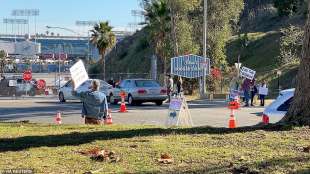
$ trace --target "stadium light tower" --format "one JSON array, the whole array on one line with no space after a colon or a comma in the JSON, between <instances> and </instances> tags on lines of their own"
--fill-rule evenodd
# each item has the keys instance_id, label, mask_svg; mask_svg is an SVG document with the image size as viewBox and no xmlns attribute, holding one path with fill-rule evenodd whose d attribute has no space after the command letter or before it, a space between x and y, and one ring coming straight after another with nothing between
<instances>
[{"instance_id":1,"label":"stadium light tower","mask_svg":"<svg viewBox=\"0 0 310 174\"><path fill-rule=\"evenodd\" d=\"M5 18L4 17L3 22L6 26L6 35L7 33L7 25L10 24L12 25L12 35L14 31L13 30L14 26L13 28L13 25L24 25L28 24L28 20L24 19L17 19ZM15 43L16 41L16 31L15 33ZM19 32L19 26L18 28L18 34Z\"/></svg>"},{"instance_id":2,"label":"stadium light tower","mask_svg":"<svg viewBox=\"0 0 310 174\"><path fill-rule=\"evenodd\" d=\"M37 33L36 27L37 29L36 22L36 17L39 16L40 12L39 9L16 9L12 11L12 16L15 16L16 19L16 16L26 16L28 21L29 21L29 20L30 16L33 16L34 18L34 22L35 28L34 26L35 32L34 36L35 40L36 43L36 31ZM31 35L30 32L29 22L28 23L28 34Z\"/></svg>"}]
</instances>

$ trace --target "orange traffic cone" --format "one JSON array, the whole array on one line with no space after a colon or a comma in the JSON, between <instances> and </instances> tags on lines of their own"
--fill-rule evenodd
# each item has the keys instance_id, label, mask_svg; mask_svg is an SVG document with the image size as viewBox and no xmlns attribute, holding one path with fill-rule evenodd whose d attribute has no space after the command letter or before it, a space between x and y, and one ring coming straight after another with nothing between
<instances>
[{"instance_id":1,"label":"orange traffic cone","mask_svg":"<svg viewBox=\"0 0 310 174\"><path fill-rule=\"evenodd\" d=\"M229 124L229 128L236 128L236 121L234 115L231 115L230 117Z\"/></svg>"},{"instance_id":2,"label":"orange traffic cone","mask_svg":"<svg viewBox=\"0 0 310 174\"><path fill-rule=\"evenodd\" d=\"M61 113L59 110L56 115L56 116L55 120L56 124L62 124Z\"/></svg>"},{"instance_id":3,"label":"orange traffic cone","mask_svg":"<svg viewBox=\"0 0 310 174\"><path fill-rule=\"evenodd\" d=\"M120 108L119 112L123 112L121 113L127 112L127 110L125 102L122 102L120 106Z\"/></svg>"},{"instance_id":4,"label":"orange traffic cone","mask_svg":"<svg viewBox=\"0 0 310 174\"><path fill-rule=\"evenodd\" d=\"M265 124L269 124L269 117L267 115L263 114L262 118L262 122Z\"/></svg>"},{"instance_id":5,"label":"orange traffic cone","mask_svg":"<svg viewBox=\"0 0 310 174\"><path fill-rule=\"evenodd\" d=\"M112 124L112 118L111 109L109 109L108 112L107 118L105 119L104 124Z\"/></svg>"}]
</instances>

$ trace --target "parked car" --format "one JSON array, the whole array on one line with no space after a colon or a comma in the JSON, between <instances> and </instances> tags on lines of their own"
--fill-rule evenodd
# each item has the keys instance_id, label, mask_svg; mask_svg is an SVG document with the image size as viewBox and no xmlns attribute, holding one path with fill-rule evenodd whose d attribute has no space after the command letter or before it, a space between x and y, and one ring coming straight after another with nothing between
<instances>
[{"instance_id":1,"label":"parked car","mask_svg":"<svg viewBox=\"0 0 310 174\"><path fill-rule=\"evenodd\" d=\"M66 100L78 100L78 98L72 95L72 82L70 79L65 85L60 88L58 96L59 96L59 101L62 102L66 102ZM100 82L100 91L107 95L109 90L113 88L113 87L106 82L101 80L99 80ZM81 85L77 88L77 92L86 91L88 91L91 84L91 81L94 79L90 79L86 81Z\"/></svg>"},{"instance_id":2,"label":"parked car","mask_svg":"<svg viewBox=\"0 0 310 174\"><path fill-rule=\"evenodd\" d=\"M272 122L277 122L281 120L284 117L288 110L293 100L295 90L294 88L292 89L282 90L276 100L266 107L263 113L263 115L268 116L271 123Z\"/></svg>"},{"instance_id":3,"label":"parked car","mask_svg":"<svg viewBox=\"0 0 310 174\"><path fill-rule=\"evenodd\" d=\"M120 97L119 93L122 91L126 92L125 100L126 102L127 100L130 105L139 105L143 103L144 102L153 102L157 105L159 106L163 104L163 101L167 99L167 92L165 88L160 86L160 85L157 81L153 80L145 79L128 79L121 81L121 83L112 90L110 91L109 98L110 103L116 104L120 101Z\"/></svg>"}]
</instances>

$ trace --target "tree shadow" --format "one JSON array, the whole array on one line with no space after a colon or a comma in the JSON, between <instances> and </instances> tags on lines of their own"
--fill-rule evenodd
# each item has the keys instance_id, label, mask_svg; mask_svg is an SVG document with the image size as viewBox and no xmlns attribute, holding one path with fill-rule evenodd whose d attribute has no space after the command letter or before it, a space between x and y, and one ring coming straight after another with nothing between
<instances>
[{"instance_id":1,"label":"tree shadow","mask_svg":"<svg viewBox=\"0 0 310 174\"><path fill-rule=\"evenodd\" d=\"M266 173L271 171L275 171L280 168L286 169L288 163L306 163L310 161L310 158L304 157L291 157L289 158L275 158L262 161L255 163L256 162L246 163L240 163L238 160L234 165L234 161L230 162L230 163L218 165L208 166L204 166L197 169L193 169L190 167L183 167L185 168L179 167L175 168L169 167L166 172L164 167L163 171L149 172L145 172L151 174L151 173L170 174L180 174L178 173L187 174L202 174L200 173L209 174L227 173L238 174L242 174L240 173L249 174L255 174ZM287 169L288 174L289 173L296 174L309 174L310 170L310 168L307 168L303 169L298 169L297 171L293 171L293 169Z\"/></svg>"},{"instance_id":2,"label":"tree shadow","mask_svg":"<svg viewBox=\"0 0 310 174\"><path fill-rule=\"evenodd\" d=\"M26 136L14 138L0 138L0 152L13 151L21 151L29 148L44 147L72 146L78 146L78 145L90 143L97 140L110 140L117 139L138 137L145 136L155 136L162 135L162 136L174 134L183 134L187 135L196 134L223 134L238 133L249 132L258 130L273 131L287 131L292 129L292 126L272 124L267 126L262 126L260 125L248 127L242 127L234 129L222 128L205 127L185 128L171 128L167 129L161 128L151 128L137 129L125 130L107 131L85 132L73 132L65 134L55 135L33 136Z\"/></svg>"}]
</instances>

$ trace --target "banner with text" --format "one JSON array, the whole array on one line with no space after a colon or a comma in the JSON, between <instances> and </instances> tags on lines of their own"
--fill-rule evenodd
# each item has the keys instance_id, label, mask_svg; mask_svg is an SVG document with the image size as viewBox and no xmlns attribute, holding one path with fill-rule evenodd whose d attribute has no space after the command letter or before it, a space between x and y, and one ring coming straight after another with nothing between
<instances>
[{"instance_id":1,"label":"banner with text","mask_svg":"<svg viewBox=\"0 0 310 174\"><path fill-rule=\"evenodd\" d=\"M240 76L251 80L255 78L254 77L256 73L257 72L253 70L246 67L242 67L240 71Z\"/></svg>"},{"instance_id":2,"label":"banner with text","mask_svg":"<svg viewBox=\"0 0 310 174\"><path fill-rule=\"evenodd\" d=\"M75 85L75 89L76 89L87 80L89 79L89 78L83 63L82 60L79 60L78 62L73 65L70 69L71 76L73 81L74 81Z\"/></svg>"},{"instance_id":3,"label":"banner with text","mask_svg":"<svg viewBox=\"0 0 310 174\"><path fill-rule=\"evenodd\" d=\"M186 56L175 57L171 59L171 74L187 78L196 78L201 77L205 74L204 73L207 75L210 74L210 59L195 55L184 55Z\"/></svg>"}]
</instances>

